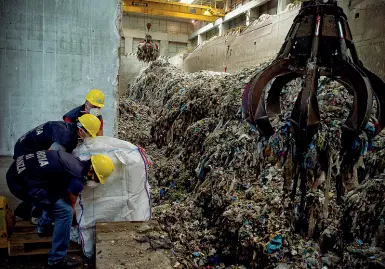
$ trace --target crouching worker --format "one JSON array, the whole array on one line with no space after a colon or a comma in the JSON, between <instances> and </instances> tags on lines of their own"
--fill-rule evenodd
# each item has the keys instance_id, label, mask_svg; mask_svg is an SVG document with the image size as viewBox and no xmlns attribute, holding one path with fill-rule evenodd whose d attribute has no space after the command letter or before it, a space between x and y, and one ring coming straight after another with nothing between
<instances>
[{"instance_id":1,"label":"crouching worker","mask_svg":"<svg viewBox=\"0 0 385 269\"><path fill-rule=\"evenodd\" d=\"M91 160L83 161L66 152L65 151L39 151L35 153L20 156L12 164L6 174L7 184L9 189L12 194L23 201L39 208L43 208L43 214L38 225L38 232L39 236L48 236L52 235L52 247L49 253L48 260L48 268L71 268L80 264L77 261L66 258L70 240L70 232L71 226L77 226L76 215L74 208L78 196L82 191L85 185L104 184L106 179L110 176L114 169L113 161L107 156L100 154L91 156Z\"/></svg>"},{"instance_id":2,"label":"crouching worker","mask_svg":"<svg viewBox=\"0 0 385 269\"><path fill-rule=\"evenodd\" d=\"M87 137L95 137L100 127L100 120L95 116L91 114L86 114L79 117L77 123L66 123L62 121L51 121L41 125L28 132L19 139L15 145L13 157L15 161L19 156L24 155L42 150L62 150L71 153L78 143ZM15 215L25 220L29 220L32 213L32 222L41 217L41 210L35 208L32 212L32 206L24 202L19 204L15 210Z\"/></svg>"},{"instance_id":3,"label":"crouching worker","mask_svg":"<svg viewBox=\"0 0 385 269\"><path fill-rule=\"evenodd\" d=\"M87 137L95 137L100 128L101 122L95 115L90 114L86 114L79 117L77 123L68 123L60 121L50 121L37 127L23 135L16 143L14 149L14 161L17 157L41 150L62 150L71 153L76 147L79 140L83 140Z\"/></svg>"}]
</instances>

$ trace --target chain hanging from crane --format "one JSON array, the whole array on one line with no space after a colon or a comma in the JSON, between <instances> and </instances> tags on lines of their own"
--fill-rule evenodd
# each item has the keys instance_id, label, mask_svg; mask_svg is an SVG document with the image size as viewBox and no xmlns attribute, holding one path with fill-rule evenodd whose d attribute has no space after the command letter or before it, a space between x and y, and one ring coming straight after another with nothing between
<instances>
[{"instance_id":1,"label":"chain hanging from crane","mask_svg":"<svg viewBox=\"0 0 385 269\"><path fill-rule=\"evenodd\" d=\"M144 62L149 63L147 62L155 61L159 56L159 45L154 42L153 41L151 35L149 34L151 27L151 23L147 23L147 32L145 36L145 39L139 42L137 49L137 59Z\"/></svg>"}]
</instances>

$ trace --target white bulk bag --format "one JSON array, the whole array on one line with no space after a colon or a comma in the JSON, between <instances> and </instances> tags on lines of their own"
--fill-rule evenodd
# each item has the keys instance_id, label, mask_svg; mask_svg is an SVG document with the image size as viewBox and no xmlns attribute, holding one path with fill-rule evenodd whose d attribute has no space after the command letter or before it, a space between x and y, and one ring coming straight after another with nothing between
<instances>
[{"instance_id":1,"label":"white bulk bag","mask_svg":"<svg viewBox=\"0 0 385 269\"><path fill-rule=\"evenodd\" d=\"M98 154L107 154L112 160L115 167L114 171L110 177L106 180L105 184L92 188L86 186L76 206L77 219L79 224L79 229L72 229L71 234L71 239L80 243L82 242L84 254L89 257L93 255L95 243L94 238L94 231L96 222L129 220L127 221L142 221L149 220L151 216L150 192L148 183L147 168L148 160L144 150L128 142L114 138L103 136L99 136L92 139L87 139L73 151L73 154L83 160L89 160L91 155Z\"/></svg>"}]
</instances>

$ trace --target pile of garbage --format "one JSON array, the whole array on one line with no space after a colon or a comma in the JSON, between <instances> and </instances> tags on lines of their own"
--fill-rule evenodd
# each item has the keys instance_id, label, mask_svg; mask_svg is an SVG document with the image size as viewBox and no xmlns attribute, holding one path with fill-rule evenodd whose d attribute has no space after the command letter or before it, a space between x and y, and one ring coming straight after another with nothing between
<instances>
[{"instance_id":1,"label":"pile of garbage","mask_svg":"<svg viewBox=\"0 0 385 269\"><path fill-rule=\"evenodd\" d=\"M136 55L138 60L141 61L148 63L149 62L154 61L159 57L160 53L158 44L152 41L152 37L148 34L146 34L146 36L144 40L140 41L137 47L137 51Z\"/></svg>"},{"instance_id":2,"label":"pile of garbage","mask_svg":"<svg viewBox=\"0 0 385 269\"><path fill-rule=\"evenodd\" d=\"M151 144L151 134L150 136L151 125L154 116L151 110L146 106L136 103L123 95L120 100L119 104L118 113L119 120L118 137L124 137L125 140L131 142L132 144L139 145L143 147L147 146Z\"/></svg>"},{"instance_id":3,"label":"pile of garbage","mask_svg":"<svg viewBox=\"0 0 385 269\"><path fill-rule=\"evenodd\" d=\"M293 185L295 145L290 135L288 119L301 86L300 80L293 81L284 88L281 97L282 115L273 120L276 132L269 140L259 136L258 131L244 120L241 105L241 98L244 87L267 63L233 74L205 71L189 74L177 69L164 60L159 60L152 63L140 73L120 102L120 118L119 134L121 138L145 147L154 164L150 172L154 215L169 234L173 242L179 268L382 268L384 220L385 209L383 199L385 177L373 178L384 171L383 145L384 136L371 137L371 122L355 145L357 160L344 178L345 194L342 201L337 201L337 182L341 180L340 129L341 123L348 115L352 100L347 91L339 84L325 79L321 79L318 96L322 121L320 132L315 136L306 156L309 180L307 185L305 218L299 214L300 191L291 199ZM142 115L151 112L145 123L133 120L138 110Z\"/></svg>"}]
</instances>

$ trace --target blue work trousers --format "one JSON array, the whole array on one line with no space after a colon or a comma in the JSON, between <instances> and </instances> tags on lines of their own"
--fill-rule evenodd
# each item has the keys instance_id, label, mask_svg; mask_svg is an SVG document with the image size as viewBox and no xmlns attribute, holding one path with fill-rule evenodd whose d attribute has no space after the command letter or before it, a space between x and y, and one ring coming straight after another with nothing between
<instances>
[{"instance_id":1,"label":"blue work trousers","mask_svg":"<svg viewBox=\"0 0 385 269\"><path fill-rule=\"evenodd\" d=\"M73 209L67 202L60 198L49 210L44 210L42 216L38 225L38 230L43 231L47 229L51 229L53 221L54 223L54 227L52 241L52 247L49 253L48 260L48 264L54 264L66 257L69 246L70 240L70 230L72 225L73 215Z\"/></svg>"}]
</instances>

